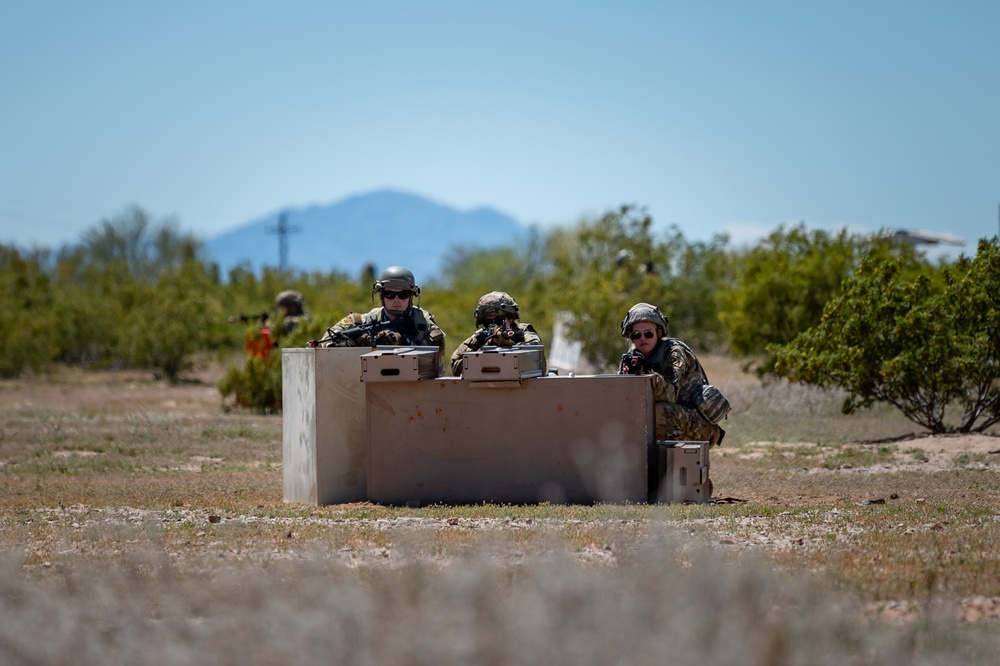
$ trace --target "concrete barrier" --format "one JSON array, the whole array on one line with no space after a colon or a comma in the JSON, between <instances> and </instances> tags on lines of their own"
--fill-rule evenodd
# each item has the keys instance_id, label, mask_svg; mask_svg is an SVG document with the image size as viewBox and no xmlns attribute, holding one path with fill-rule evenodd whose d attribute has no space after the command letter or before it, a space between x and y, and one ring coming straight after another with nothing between
<instances>
[{"instance_id":1,"label":"concrete barrier","mask_svg":"<svg viewBox=\"0 0 1000 666\"><path fill-rule=\"evenodd\" d=\"M441 378L429 381L367 384L368 496L371 501L389 504L472 503L480 502L525 503L544 501L555 503L648 502L652 493L649 463L654 441L653 391L650 377L605 375L577 377L550 376L513 381L485 382Z\"/></svg>"},{"instance_id":2,"label":"concrete barrier","mask_svg":"<svg viewBox=\"0 0 1000 666\"><path fill-rule=\"evenodd\" d=\"M645 502L654 499L650 464L654 446L654 401L650 377L607 375L570 377L550 376L509 381L477 382L445 377L415 381L361 382L361 355L372 351L367 348L282 349L283 413L283 488L285 501L320 505L369 500L388 504L497 502L522 503L545 501L554 503Z\"/></svg>"},{"instance_id":3,"label":"concrete barrier","mask_svg":"<svg viewBox=\"0 0 1000 666\"><path fill-rule=\"evenodd\" d=\"M372 351L366 347L351 348L287 348L282 350L283 452L283 482L284 500L318 505L367 500L366 426L365 386L361 381L361 355Z\"/></svg>"}]
</instances>

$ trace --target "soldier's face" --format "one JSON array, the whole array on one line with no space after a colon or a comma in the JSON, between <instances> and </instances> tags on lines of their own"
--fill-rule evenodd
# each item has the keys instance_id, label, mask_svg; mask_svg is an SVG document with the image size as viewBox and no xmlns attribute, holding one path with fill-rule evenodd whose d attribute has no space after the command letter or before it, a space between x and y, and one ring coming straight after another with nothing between
<instances>
[{"instance_id":1,"label":"soldier's face","mask_svg":"<svg viewBox=\"0 0 1000 666\"><path fill-rule=\"evenodd\" d=\"M631 329L630 338L636 348L645 355L648 356L655 347L658 341L658 334L656 325L651 322L641 321L632 325Z\"/></svg>"},{"instance_id":2,"label":"soldier's face","mask_svg":"<svg viewBox=\"0 0 1000 666\"><path fill-rule=\"evenodd\" d=\"M402 315L410 307L412 296L412 292L406 291L382 290L381 297L383 307L389 315L394 317Z\"/></svg>"}]
</instances>

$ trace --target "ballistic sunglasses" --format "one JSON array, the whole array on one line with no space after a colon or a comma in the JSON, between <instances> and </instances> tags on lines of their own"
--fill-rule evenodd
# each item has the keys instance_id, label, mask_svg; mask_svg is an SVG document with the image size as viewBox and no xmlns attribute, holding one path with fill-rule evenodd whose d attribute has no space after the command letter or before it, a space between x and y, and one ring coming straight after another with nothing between
<instances>
[{"instance_id":1,"label":"ballistic sunglasses","mask_svg":"<svg viewBox=\"0 0 1000 666\"><path fill-rule=\"evenodd\" d=\"M652 331L647 330L645 331L633 331L630 335L630 340L638 340L643 337L647 339L651 339L656 337L656 333Z\"/></svg>"},{"instance_id":2,"label":"ballistic sunglasses","mask_svg":"<svg viewBox=\"0 0 1000 666\"><path fill-rule=\"evenodd\" d=\"M383 298L387 300L401 299L405 300L410 298L413 292L407 291L399 291L401 292L383 290L382 293Z\"/></svg>"}]
</instances>

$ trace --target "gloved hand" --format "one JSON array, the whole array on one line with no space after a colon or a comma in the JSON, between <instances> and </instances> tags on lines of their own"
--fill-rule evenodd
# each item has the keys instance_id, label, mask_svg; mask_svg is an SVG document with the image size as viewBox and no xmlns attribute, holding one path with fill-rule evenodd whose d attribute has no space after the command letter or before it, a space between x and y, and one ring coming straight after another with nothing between
<instances>
[{"instance_id":1,"label":"gloved hand","mask_svg":"<svg viewBox=\"0 0 1000 666\"><path fill-rule=\"evenodd\" d=\"M474 342L477 347L481 347L487 344L493 344L490 340L495 329L494 327L483 327L476 331L474 335Z\"/></svg>"},{"instance_id":2,"label":"gloved hand","mask_svg":"<svg viewBox=\"0 0 1000 666\"><path fill-rule=\"evenodd\" d=\"M390 330L383 330L376 334L375 340L377 345L403 345L403 340L401 334L398 332Z\"/></svg>"},{"instance_id":3,"label":"gloved hand","mask_svg":"<svg viewBox=\"0 0 1000 666\"><path fill-rule=\"evenodd\" d=\"M639 351L634 349L627 352L622 355L621 364L619 374L626 374L637 375L648 374L649 370L649 366L643 354Z\"/></svg>"}]
</instances>

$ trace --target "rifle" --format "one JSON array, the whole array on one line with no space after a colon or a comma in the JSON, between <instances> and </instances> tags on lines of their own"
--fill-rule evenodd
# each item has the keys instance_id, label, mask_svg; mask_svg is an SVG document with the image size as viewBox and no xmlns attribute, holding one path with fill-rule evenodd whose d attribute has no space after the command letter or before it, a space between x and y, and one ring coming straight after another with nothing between
<instances>
[{"instance_id":1,"label":"rifle","mask_svg":"<svg viewBox=\"0 0 1000 666\"><path fill-rule=\"evenodd\" d=\"M254 356L262 358L267 357L275 347L274 343L271 338L270 320L268 312L250 315L242 314L229 316L227 321L231 324L239 322L243 323L260 322L260 326L258 330L247 332L245 339L245 351Z\"/></svg>"},{"instance_id":2,"label":"rifle","mask_svg":"<svg viewBox=\"0 0 1000 666\"><path fill-rule=\"evenodd\" d=\"M400 318L395 320L376 321L369 325L361 325L334 332L332 328L327 330L327 334L323 338L309 341L308 346L315 347L330 341L346 339L355 340L363 334L368 334L373 350L377 348L375 339L378 333L387 330L395 331L404 334L411 333L413 324L409 318Z\"/></svg>"},{"instance_id":3,"label":"rifle","mask_svg":"<svg viewBox=\"0 0 1000 666\"><path fill-rule=\"evenodd\" d=\"M633 349L623 354L621 361L621 369L625 374L636 375L648 374L649 370L649 366L643 354L639 350Z\"/></svg>"},{"instance_id":4,"label":"rifle","mask_svg":"<svg viewBox=\"0 0 1000 666\"><path fill-rule=\"evenodd\" d=\"M478 346L484 345L489 340L495 337L499 340L501 339L512 340L517 332L515 329L502 326L498 323L494 321L486 325L478 331L475 335Z\"/></svg>"},{"instance_id":5,"label":"rifle","mask_svg":"<svg viewBox=\"0 0 1000 666\"><path fill-rule=\"evenodd\" d=\"M228 317L228 323L235 323L239 322L244 323L259 321L263 324L267 323L269 320L269 313L265 312L258 314L252 314L248 315L246 314L232 315Z\"/></svg>"}]
</instances>

